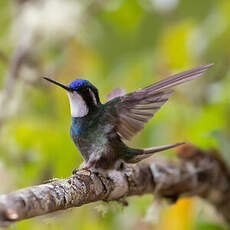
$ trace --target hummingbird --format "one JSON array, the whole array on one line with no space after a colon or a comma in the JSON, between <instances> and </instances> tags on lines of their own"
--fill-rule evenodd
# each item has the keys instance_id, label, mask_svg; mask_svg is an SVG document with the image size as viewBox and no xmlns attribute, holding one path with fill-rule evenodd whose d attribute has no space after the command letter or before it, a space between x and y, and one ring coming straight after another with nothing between
<instances>
[{"instance_id":1,"label":"hummingbird","mask_svg":"<svg viewBox=\"0 0 230 230\"><path fill-rule=\"evenodd\" d=\"M174 91L173 87L196 78L203 74L212 64L207 64L176 74L145 87L129 93L125 94L124 90L117 88L113 90L108 94L106 103L102 104L99 97L98 89L91 83L87 80L81 79L74 80L66 85L45 76L44 79L66 90L69 99L71 115L70 135L74 143L80 152L84 159L82 170L99 169L111 169L115 168L116 162L131 163L136 163L151 156L152 154L184 144L186 142L181 142L154 147L141 149L136 148L132 148L126 145L125 141L129 140L139 132L143 128L145 123L154 116L156 112L160 109L162 105L166 103L170 96Z\"/></svg>"}]
</instances>

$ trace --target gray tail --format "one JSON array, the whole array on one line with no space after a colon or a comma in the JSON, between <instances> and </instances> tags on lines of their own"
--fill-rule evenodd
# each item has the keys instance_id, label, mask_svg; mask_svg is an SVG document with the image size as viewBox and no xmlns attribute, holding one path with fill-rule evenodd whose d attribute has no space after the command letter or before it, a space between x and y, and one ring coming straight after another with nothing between
<instances>
[{"instance_id":1,"label":"gray tail","mask_svg":"<svg viewBox=\"0 0 230 230\"><path fill-rule=\"evenodd\" d=\"M151 156L155 153L163 151L169 149L185 144L187 142L179 142L177 143L165 145L154 147L142 149L138 151L135 149L133 150L136 150L135 153L136 154L131 157L132 158L126 159L127 164L128 163L136 163Z\"/></svg>"}]
</instances>

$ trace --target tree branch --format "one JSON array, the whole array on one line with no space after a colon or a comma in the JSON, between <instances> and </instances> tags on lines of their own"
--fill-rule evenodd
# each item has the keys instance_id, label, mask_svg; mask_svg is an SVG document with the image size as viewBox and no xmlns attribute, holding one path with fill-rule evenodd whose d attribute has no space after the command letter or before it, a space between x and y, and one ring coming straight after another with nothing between
<instances>
[{"instance_id":1,"label":"tree branch","mask_svg":"<svg viewBox=\"0 0 230 230\"><path fill-rule=\"evenodd\" d=\"M224 217L229 224L230 222L230 180L229 173L222 160L218 157L218 153L213 150L203 151L191 145L186 145L178 150L179 161L172 161L167 159L155 160L150 164L125 165L120 171L112 170L106 172L92 173L90 175L83 171L64 179L26 188L7 194L0 196L0 223L2 227L16 221L57 211L101 200L108 201L113 200L117 200L134 195L140 195L148 193L154 193L159 198L167 198L174 202L180 197L188 197L196 195L201 197L211 202Z\"/></svg>"}]
</instances>

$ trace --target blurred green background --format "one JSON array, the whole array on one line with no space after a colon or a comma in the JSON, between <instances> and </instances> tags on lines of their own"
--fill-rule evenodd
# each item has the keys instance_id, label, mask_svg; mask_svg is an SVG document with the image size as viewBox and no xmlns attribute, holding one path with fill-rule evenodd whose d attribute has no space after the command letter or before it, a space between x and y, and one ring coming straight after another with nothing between
<instances>
[{"instance_id":1,"label":"blurred green background","mask_svg":"<svg viewBox=\"0 0 230 230\"><path fill-rule=\"evenodd\" d=\"M222 0L90 0L81 1L73 0L0 0L0 7L0 134L0 159L1 193L40 183L52 178L63 178L69 176L73 168L80 165L82 158L69 137L70 114L68 100L64 91L43 81L40 76L48 75L64 83L77 78L85 78L97 86L102 99L113 87L122 87L129 91L145 86L176 72L180 72L198 65L214 62L214 66L202 77L179 87L169 101L146 126L144 130L129 143L130 146L146 147L186 140L204 148L215 147L221 149L223 156L229 162L227 153L230 148L228 142L230 127L230 88L230 0ZM197 199L181 199L174 205L159 212L153 204L152 194L146 196L129 198L129 207L123 207L115 203L109 204L100 202L46 216L23 221L16 224L16 229L68 229L91 230L115 229L126 230L133 229L148 230L152 229L171 230L184 230L191 229L206 230L227 229L220 217L211 207ZM174 157L174 151L158 154L164 157Z\"/></svg>"}]
</instances>

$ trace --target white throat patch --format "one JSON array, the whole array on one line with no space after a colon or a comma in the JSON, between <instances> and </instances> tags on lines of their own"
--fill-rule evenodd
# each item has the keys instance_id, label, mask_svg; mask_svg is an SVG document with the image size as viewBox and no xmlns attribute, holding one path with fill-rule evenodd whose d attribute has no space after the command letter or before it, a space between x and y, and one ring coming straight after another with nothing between
<instances>
[{"instance_id":1,"label":"white throat patch","mask_svg":"<svg viewBox=\"0 0 230 230\"><path fill-rule=\"evenodd\" d=\"M74 117L83 117L88 114L89 109L84 100L77 92L67 92L69 99L71 112L71 116Z\"/></svg>"}]
</instances>

